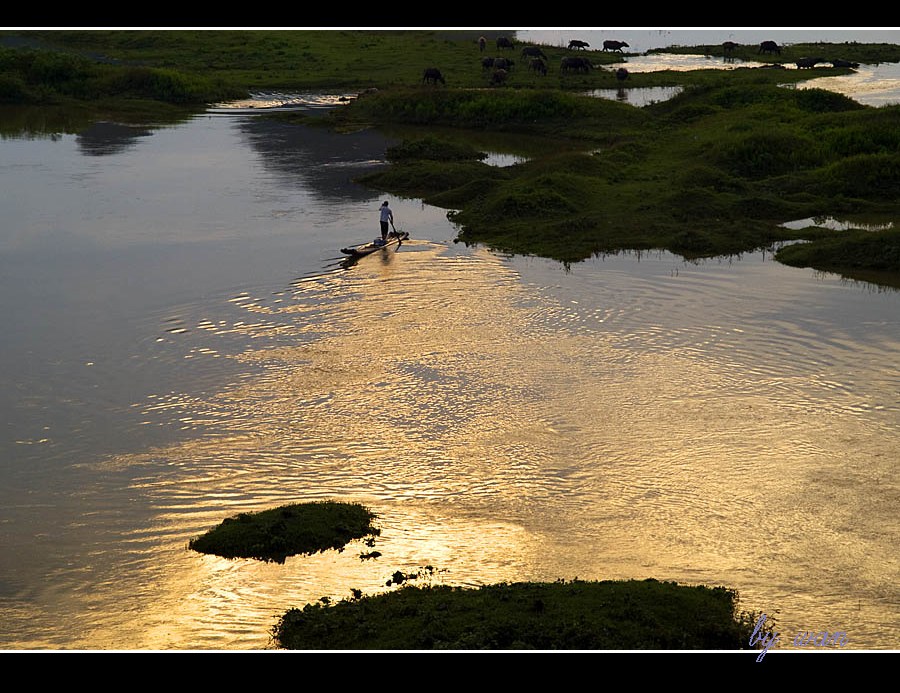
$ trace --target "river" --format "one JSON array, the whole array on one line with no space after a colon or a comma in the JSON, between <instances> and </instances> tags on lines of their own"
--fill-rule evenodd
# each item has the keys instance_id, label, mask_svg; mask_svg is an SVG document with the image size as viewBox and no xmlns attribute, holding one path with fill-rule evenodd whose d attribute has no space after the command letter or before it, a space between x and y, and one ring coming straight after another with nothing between
<instances>
[{"instance_id":1,"label":"river","mask_svg":"<svg viewBox=\"0 0 900 693\"><path fill-rule=\"evenodd\" d=\"M331 135L267 121L241 109L216 109L175 126L150 130L100 123L82 135L0 140L0 186L5 196L0 252L0 317L4 326L0 508L0 647L10 650L262 650L271 647L270 630L284 610L323 598L343 599L354 589L377 594L394 572L434 567L433 582L472 586L503 581L648 578L736 588L745 609L768 613L783 631L846 631L851 649L894 649L900 641L897 447L900 424L900 293L776 263L767 252L691 263L663 251L600 257L571 266L460 245L443 209L357 187L349 179L383 160L386 141L378 134ZM378 515L377 560L361 560L362 546L269 564L201 555L187 549L187 541L237 513L326 498L362 502ZM412 235L399 251L345 266L338 248L376 236L378 205L390 199L398 228Z\"/></svg>"}]
</instances>

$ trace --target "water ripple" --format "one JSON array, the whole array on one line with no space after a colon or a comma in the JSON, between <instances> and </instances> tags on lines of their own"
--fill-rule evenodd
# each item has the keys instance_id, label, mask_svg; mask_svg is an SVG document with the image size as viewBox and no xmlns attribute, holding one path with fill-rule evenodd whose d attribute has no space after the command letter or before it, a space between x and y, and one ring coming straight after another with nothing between
<instances>
[{"instance_id":1,"label":"water ripple","mask_svg":"<svg viewBox=\"0 0 900 693\"><path fill-rule=\"evenodd\" d=\"M377 593L393 571L431 564L449 572L440 578L459 585L510 579L609 578L645 575L741 585L743 595L786 609L801 609L792 565L820 572L838 594L858 589L846 580L869 581L871 593L894 594L882 581L896 525L889 512L897 497L892 468L900 381L896 324L884 314L870 315L850 298L854 320L827 306L818 311L797 304L849 291L759 260L684 266L668 256L609 258L565 272L552 263L499 257L482 250L461 255L440 244L419 243L394 253L264 290L247 290L222 298L221 307L188 306L162 325L191 327L160 346L174 361L178 353L241 373L204 392L160 391L141 404L147 423L165 421L186 431L182 441L102 460L111 487L85 491L103 497L92 517L79 517L109 538L118 536L118 504L136 494L154 520L143 529L122 532L117 541L84 547L101 565L91 580L118 595L131 574L151 574L155 588L137 587L121 609L133 616L129 635L111 623L90 624L137 646L264 648L277 611L328 596L342 599L353 587ZM375 509L382 531L378 561L362 561L360 546L339 554L291 558L281 569L249 562L230 563L184 551L188 540L236 513L327 498L356 499ZM816 602L821 618L838 622L842 613L838 598ZM770 292L772 271L780 273L781 296ZM127 474L134 480L116 489L115 478ZM62 583L80 584L84 577L72 573ZM820 566L823 549L833 562Z\"/></svg>"}]
</instances>

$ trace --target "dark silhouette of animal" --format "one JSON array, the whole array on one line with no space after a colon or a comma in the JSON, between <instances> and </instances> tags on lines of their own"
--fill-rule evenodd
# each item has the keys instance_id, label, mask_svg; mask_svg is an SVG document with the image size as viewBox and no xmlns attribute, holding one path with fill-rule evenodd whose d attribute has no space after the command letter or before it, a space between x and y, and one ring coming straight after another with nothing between
<instances>
[{"instance_id":1,"label":"dark silhouette of animal","mask_svg":"<svg viewBox=\"0 0 900 693\"><path fill-rule=\"evenodd\" d=\"M493 73L489 84L498 86L504 84L508 76L508 72L503 69L496 69Z\"/></svg>"},{"instance_id":2,"label":"dark silhouette of animal","mask_svg":"<svg viewBox=\"0 0 900 693\"><path fill-rule=\"evenodd\" d=\"M835 59L837 60L826 61L831 63L833 67L838 68L842 67L855 69L859 68L859 63L849 61L841 59Z\"/></svg>"},{"instance_id":3,"label":"dark silhouette of animal","mask_svg":"<svg viewBox=\"0 0 900 693\"><path fill-rule=\"evenodd\" d=\"M775 41L763 41L760 45L758 50L758 54L765 54L772 53L781 54L781 49Z\"/></svg>"},{"instance_id":4,"label":"dark silhouette of animal","mask_svg":"<svg viewBox=\"0 0 900 693\"><path fill-rule=\"evenodd\" d=\"M491 57L484 57L481 62L483 71L493 67L494 65L495 58Z\"/></svg>"},{"instance_id":5,"label":"dark silhouette of animal","mask_svg":"<svg viewBox=\"0 0 900 693\"><path fill-rule=\"evenodd\" d=\"M430 83L435 85L439 82L442 84L446 84L445 79L439 69L435 68L425 68L423 75L423 83Z\"/></svg>"},{"instance_id":6,"label":"dark silhouette of animal","mask_svg":"<svg viewBox=\"0 0 900 693\"><path fill-rule=\"evenodd\" d=\"M594 67L590 60L586 58L567 56L562 58L560 68L562 73L575 72L581 72L588 73Z\"/></svg>"},{"instance_id":7,"label":"dark silhouette of animal","mask_svg":"<svg viewBox=\"0 0 900 693\"><path fill-rule=\"evenodd\" d=\"M610 40L605 40L603 43L603 51L616 51L623 52L621 48L630 47L628 43L622 41Z\"/></svg>"},{"instance_id":8,"label":"dark silhouette of animal","mask_svg":"<svg viewBox=\"0 0 900 693\"><path fill-rule=\"evenodd\" d=\"M482 36L478 40L479 48L480 52L484 52L486 48L486 44L487 42L486 38Z\"/></svg>"},{"instance_id":9,"label":"dark silhouette of animal","mask_svg":"<svg viewBox=\"0 0 900 693\"><path fill-rule=\"evenodd\" d=\"M615 71L616 77L619 82L623 82L628 79L629 73L627 69L622 66Z\"/></svg>"},{"instance_id":10,"label":"dark silhouette of animal","mask_svg":"<svg viewBox=\"0 0 900 693\"><path fill-rule=\"evenodd\" d=\"M548 75L547 74L547 66L543 59L539 58L532 58L529 63L529 68L534 71L544 76Z\"/></svg>"},{"instance_id":11,"label":"dark silhouette of animal","mask_svg":"<svg viewBox=\"0 0 900 693\"><path fill-rule=\"evenodd\" d=\"M589 47L589 43L585 42L585 41L573 39L568 43L568 48L572 50L579 50L584 49Z\"/></svg>"},{"instance_id":12,"label":"dark silhouette of animal","mask_svg":"<svg viewBox=\"0 0 900 693\"><path fill-rule=\"evenodd\" d=\"M493 66L494 68L509 71L513 68L514 64L514 60L505 58L499 57L494 59Z\"/></svg>"},{"instance_id":13,"label":"dark silhouette of animal","mask_svg":"<svg viewBox=\"0 0 900 693\"><path fill-rule=\"evenodd\" d=\"M736 49L738 44L732 41L726 41L722 43L723 53L726 56L732 55Z\"/></svg>"},{"instance_id":14,"label":"dark silhouette of animal","mask_svg":"<svg viewBox=\"0 0 900 693\"><path fill-rule=\"evenodd\" d=\"M547 59L546 56L540 48L536 46L524 46L521 52L522 57L541 58L545 60Z\"/></svg>"},{"instance_id":15,"label":"dark silhouette of animal","mask_svg":"<svg viewBox=\"0 0 900 693\"><path fill-rule=\"evenodd\" d=\"M798 69L807 69L814 68L817 63L825 62L823 58L817 57L804 57L797 60L796 63Z\"/></svg>"},{"instance_id":16,"label":"dark silhouette of animal","mask_svg":"<svg viewBox=\"0 0 900 693\"><path fill-rule=\"evenodd\" d=\"M496 46L498 50L505 48L514 49L514 44L512 40L506 37L498 37L496 40Z\"/></svg>"}]
</instances>

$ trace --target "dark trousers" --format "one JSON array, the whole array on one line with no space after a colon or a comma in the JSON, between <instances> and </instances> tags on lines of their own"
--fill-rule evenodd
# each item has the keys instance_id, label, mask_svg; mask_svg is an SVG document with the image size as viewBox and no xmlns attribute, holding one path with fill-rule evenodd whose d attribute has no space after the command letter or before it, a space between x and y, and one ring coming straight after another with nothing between
<instances>
[{"instance_id":1,"label":"dark trousers","mask_svg":"<svg viewBox=\"0 0 900 693\"><path fill-rule=\"evenodd\" d=\"M382 239L386 240L388 236L388 232L389 226L388 222L384 221L380 221Z\"/></svg>"}]
</instances>

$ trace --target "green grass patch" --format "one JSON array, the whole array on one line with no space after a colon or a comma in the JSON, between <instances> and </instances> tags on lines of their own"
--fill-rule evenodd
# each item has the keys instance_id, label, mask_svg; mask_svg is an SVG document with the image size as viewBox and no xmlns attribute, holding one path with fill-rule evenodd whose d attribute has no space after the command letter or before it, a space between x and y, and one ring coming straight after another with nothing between
<instances>
[{"instance_id":1,"label":"green grass patch","mask_svg":"<svg viewBox=\"0 0 900 693\"><path fill-rule=\"evenodd\" d=\"M465 143L455 142L432 136L426 136L420 139L407 140L397 145L388 148L386 153L388 160L394 163L406 160L453 161L480 161L488 158L486 154Z\"/></svg>"},{"instance_id":2,"label":"green grass patch","mask_svg":"<svg viewBox=\"0 0 900 693\"><path fill-rule=\"evenodd\" d=\"M780 249L776 254L776 259L785 264L797 267L808 267L825 271L844 273L850 276L861 270L867 270L900 274L900 228L877 232L858 230L834 232L811 242L791 244Z\"/></svg>"}]
</instances>

